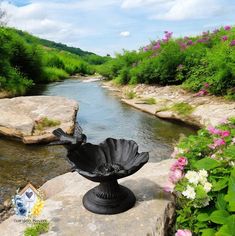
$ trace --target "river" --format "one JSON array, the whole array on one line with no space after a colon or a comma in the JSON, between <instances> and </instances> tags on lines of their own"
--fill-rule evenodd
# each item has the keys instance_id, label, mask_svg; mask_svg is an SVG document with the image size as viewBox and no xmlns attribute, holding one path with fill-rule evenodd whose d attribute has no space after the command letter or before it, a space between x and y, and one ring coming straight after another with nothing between
<instances>
[{"instance_id":1,"label":"river","mask_svg":"<svg viewBox=\"0 0 235 236\"><path fill-rule=\"evenodd\" d=\"M64 96L78 101L79 105L79 110L77 119L87 137L89 142L96 143L102 142L106 137L122 138L135 140L139 145L139 151L150 151L150 162L156 162L168 158L173 149L173 145L178 141L181 136L187 136L196 132L195 130L187 126L166 121L157 118L153 116L135 109L121 102L118 96L114 93L100 86L100 82L92 82L88 83L81 80L70 79L65 81L37 87L37 90L32 91L33 95L53 95ZM46 181L71 169L70 165L66 159L66 150L61 146L33 145L27 145L14 141L0 138L0 203L5 199L12 195L18 187L24 187L29 182L38 187Z\"/></svg>"}]
</instances>

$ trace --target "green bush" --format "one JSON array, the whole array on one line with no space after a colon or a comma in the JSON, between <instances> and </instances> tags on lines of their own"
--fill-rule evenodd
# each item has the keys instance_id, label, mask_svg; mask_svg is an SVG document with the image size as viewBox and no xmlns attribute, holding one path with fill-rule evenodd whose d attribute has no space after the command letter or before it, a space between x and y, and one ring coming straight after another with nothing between
<instances>
[{"instance_id":1,"label":"green bush","mask_svg":"<svg viewBox=\"0 0 235 236\"><path fill-rule=\"evenodd\" d=\"M9 28L0 27L0 50L1 54L0 61L0 89L9 91L13 95L22 95L26 93L29 88L39 83L46 83L60 80L68 78L71 75L78 73L85 75L86 74L94 74L95 70L94 66L89 64L87 61L90 61L94 64L100 64L109 59L105 58L90 53L88 57L85 53L87 62L83 57L65 51L61 51L43 46L39 43L45 42L42 40L24 32ZM61 47L70 49L64 45L60 45Z\"/></svg>"},{"instance_id":2,"label":"green bush","mask_svg":"<svg viewBox=\"0 0 235 236\"><path fill-rule=\"evenodd\" d=\"M217 236L224 235L234 235L235 209L235 144L235 117L229 121L225 121L215 128L211 127L199 131L197 135L191 136L182 140L175 150L174 154L177 159L171 168L170 176L171 184L165 188L168 191L173 191L177 203L176 218L176 230L191 231L193 235L200 235L204 236L213 235Z\"/></svg>"},{"instance_id":3,"label":"green bush","mask_svg":"<svg viewBox=\"0 0 235 236\"><path fill-rule=\"evenodd\" d=\"M44 67L44 82L52 82L59 81L65 79L69 77L69 74L65 71L61 69L54 67Z\"/></svg>"},{"instance_id":4,"label":"green bush","mask_svg":"<svg viewBox=\"0 0 235 236\"><path fill-rule=\"evenodd\" d=\"M227 98L235 98L235 27L231 27L231 29L227 28L221 28L214 32L205 32L201 35L194 37L189 37L172 39L169 32L165 34L165 38L156 42L154 40L148 45L142 48L138 51L125 51L121 54L116 55L116 58L108 61L99 67L97 67L97 71L105 77L109 79L114 79L122 84L134 84L141 83L167 85L178 84L183 84L183 88L197 92L204 88L204 84L208 84L207 92L217 95L226 95Z\"/></svg>"}]
</instances>

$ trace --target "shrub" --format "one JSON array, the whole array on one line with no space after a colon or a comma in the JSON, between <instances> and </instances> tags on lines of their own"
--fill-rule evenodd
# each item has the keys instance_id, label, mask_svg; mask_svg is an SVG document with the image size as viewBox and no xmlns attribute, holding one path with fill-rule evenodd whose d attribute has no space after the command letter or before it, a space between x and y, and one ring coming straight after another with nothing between
<instances>
[{"instance_id":1,"label":"shrub","mask_svg":"<svg viewBox=\"0 0 235 236\"><path fill-rule=\"evenodd\" d=\"M64 70L54 67L44 67L44 82L52 82L61 80L65 79L69 77L69 74L64 71Z\"/></svg>"},{"instance_id":2,"label":"shrub","mask_svg":"<svg viewBox=\"0 0 235 236\"><path fill-rule=\"evenodd\" d=\"M200 91L203 87L205 83L209 84L208 92L217 95L227 95L228 98L234 98L235 96L235 46L235 26L228 29L221 28L213 32L205 32L201 35L194 37L177 38L175 39L171 38L172 32L166 32L163 40L153 41L148 45L142 48L138 51L124 51L123 54L119 54L113 59L105 63L101 66L97 67L97 71L105 77L109 79L116 79L119 83L126 84L126 83L133 84L142 83L166 85L177 84L183 84L183 88L196 92Z\"/></svg>"},{"instance_id":3,"label":"shrub","mask_svg":"<svg viewBox=\"0 0 235 236\"><path fill-rule=\"evenodd\" d=\"M154 98L145 98L147 99L143 99L141 100L145 103L144 104L152 105L156 104L156 99Z\"/></svg>"},{"instance_id":4,"label":"shrub","mask_svg":"<svg viewBox=\"0 0 235 236\"><path fill-rule=\"evenodd\" d=\"M179 103L175 103L171 108L170 106L170 110L176 111L179 115L186 116L191 114L193 110L193 108L190 104L183 102Z\"/></svg>"},{"instance_id":5,"label":"shrub","mask_svg":"<svg viewBox=\"0 0 235 236\"><path fill-rule=\"evenodd\" d=\"M45 128L48 127L52 127L60 125L61 122L58 120L49 119L48 117L44 117L40 119L41 120L36 121L35 129L41 131Z\"/></svg>"},{"instance_id":6,"label":"shrub","mask_svg":"<svg viewBox=\"0 0 235 236\"><path fill-rule=\"evenodd\" d=\"M136 93L134 91L130 90L125 92L125 97L126 95L127 99L134 99L136 97Z\"/></svg>"},{"instance_id":7,"label":"shrub","mask_svg":"<svg viewBox=\"0 0 235 236\"><path fill-rule=\"evenodd\" d=\"M204 235L202 236L213 235L217 236L224 235L234 235L235 205L235 152L235 118L231 118L229 121L225 121L215 128L211 126L206 129L199 130L198 135L191 136L181 141L173 154L177 159L171 168L170 175L170 181L169 186L166 186L166 191L172 191L176 198L177 207L176 214L176 230L190 230L195 235Z\"/></svg>"},{"instance_id":8,"label":"shrub","mask_svg":"<svg viewBox=\"0 0 235 236\"><path fill-rule=\"evenodd\" d=\"M50 225L48 221L44 221L42 222L36 223L31 226L32 227L27 227L24 231L24 236L38 236L45 233L49 231L49 225Z\"/></svg>"}]
</instances>

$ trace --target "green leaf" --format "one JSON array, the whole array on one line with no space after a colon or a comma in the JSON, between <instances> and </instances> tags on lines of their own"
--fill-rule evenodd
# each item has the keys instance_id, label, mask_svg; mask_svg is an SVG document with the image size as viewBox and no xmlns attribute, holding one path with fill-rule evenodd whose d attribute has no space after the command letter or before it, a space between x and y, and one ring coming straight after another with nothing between
<instances>
[{"instance_id":1,"label":"green leaf","mask_svg":"<svg viewBox=\"0 0 235 236\"><path fill-rule=\"evenodd\" d=\"M232 215L228 217L227 220L227 224L222 226L219 230L215 235L218 236L235 236L235 215Z\"/></svg>"},{"instance_id":2,"label":"green leaf","mask_svg":"<svg viewBox=\"0 0 235 236\"><path fill-rule=\"evenodd\" d=\"M200 185L198 185L195 190L196 190L196 193L197 199L203 199L207 197L207 194L203 187Z\"/></svg>"},{"instance_id":3,"label":"green leaf","mask_svg":"<svg viewBox=\"0 0 235 236\"><path fill-rule=\"evenodd\" d=\"M227 184L228 180L227 178L222 178L224 179L221 179L218 181L214 183L213 182L213 186L212 190L215 191L219 191L225 188L226 186L227 188Z\"/></svg>"},{"instance_id":4,"label":"green leaf","mask_svg":"<svg viewBox=\"0 0 235 236\"><path fill-rule=\"evenodd\" d=\"M215 223L220 224L226 224L227 220L228 216L229 218L229 213L227 211L223 210L217 210L213 212L212 213L210 216L210 220Z\"/></svg>"},{"instance_id":5,"label":"green leaf","mask_svg":"<svg viewBox=\"0 0 235 236\"><path fill-rule=\"evenodd\" d=\"M231 211L235 211L235 168L233 168L232 172L231 170L231 175L229 179L228 186L228 193L225 197L224 199L229 203L228 206L228 210Z\"/></svg>"},{"instance_id":6,"label":"green leaf","mask_svg":"<svg viewBox=\"0 0 235 236\"><path fill-rule=\"evenodd\" d=\"M205 230L201 230L202 234L201 236L214 236L216 232L214 229L203 229Z\"/></svg>"},{"instance_id":7,"label":"green leaf","mask_svg":"<svg viewBox=\"0 0 235 236\"><path fill-rule=\"evenodd\" d=\"M226 147L228 148L224 150L223 156L226 158L228 158L232 159L230 160L235 159L235 146L234 145L230 145L232 146Z\"/></svg>"},{"instance_id":8,"label":"green leaf","mask_svg":"<svg viewBox=\"0 0 235 236\"><path fill-rule=\"evenodd\" d=\"M198 221L203 221L201 222L206 221L210 220L210 216L206 213L202 213L198 215L197 218Z\"/></svg>"},{"instance_id":9,"label":"green leaf","mask_svg":"<svg viewBox=\"0 0 235 236\"><path fill-rule=\"evenodd\" d=\"M211 158L204 158L202 159L201 159L194 164L194 167L198 169L198 170L203 169L208 170L213 169L219 166L220 164L219 162Z\"/></svg>"},{"instance_id":10,"label":"green leaf","mask_svg":"<svg viewBox=\"0 0 235 236\"><path fill-rule=\"evenodd\" d=\"M227 222L228 227L231 233L232 232L234 233L231 235L235 235L235 215L230 215L232 216L228 217Z\"/></svg>"},{"instance_id":11,"label":"green leaf","mask_svg":"<svg viewBox=\"0 0 235 236\"><path fill-rule=\"evenodd\" d=\"M215 235L216 236L232 236L230 233L229 229L227 225L223 225Z\"/></svg>"},{"instance_id":12,"label":"green leaf","mask_svg":"<svg viewBox=\"0 0 235 236\"><path fill-rule=\"evenodd\" d=\"M217 195L217 200L215 205L218 210L226 210L227 203L224 199L225 194L220 193L220 194Z\"/></svg>"}]
</instances>

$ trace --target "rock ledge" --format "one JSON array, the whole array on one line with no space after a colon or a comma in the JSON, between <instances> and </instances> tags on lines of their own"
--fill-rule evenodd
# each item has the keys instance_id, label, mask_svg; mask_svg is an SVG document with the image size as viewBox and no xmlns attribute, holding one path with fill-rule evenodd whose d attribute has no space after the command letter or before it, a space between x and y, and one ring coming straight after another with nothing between
<instances>
[{"instance_id":1,"label":"rock ledge","mask_svg":"<svg viewBox=\"0 0 235 236\"><path fill-rule=\"evenodd\" d=\"M49 142L55 139L54 135L50 132L56 128L60 127L68 133L72 133L74 126L74 122L78 108L77 102L63 97L51 96L27 96L23 97L19 97L8 99L0 99L0 108L1 112L0 119L0 134L11 137L19 138L26 144L32 143ZM52 127L45 127L41 130L37 130L36 123L43 118L47 118L54 121L58 121L59 125Z\"/></svg>"},{"instance_id":2,"label":"rock ledge","mask_svg":"<svg viewBox=\"0 0 235 236\"><path fill-rule=\"evenodd\" d=\"M158 236L171 235L168 231L169 227L172 222L174 211L174 204L170 195L164 193L163 188L168 178L168 172L174 160L167 160L159 163L149 163L136 173L119 181L123 185L131 189L134 193L137 199L135 206L126 212L114 215L97 215L85 210L82 204L82 198L86 192L97 184L90 181L82 177L76 172L71 172L57 177L45 183L41 188L46 194L47 198L43 212L39 219L47 219L50 223L50 231L44 236L62 236L66 235L73 236L126 236L140 236L153 235ZM24 228L28 225L14 221L17 216L12 216L0 225L1 236L13 235L15 236L22 235Z\"/></svg>"}]
</instances>

